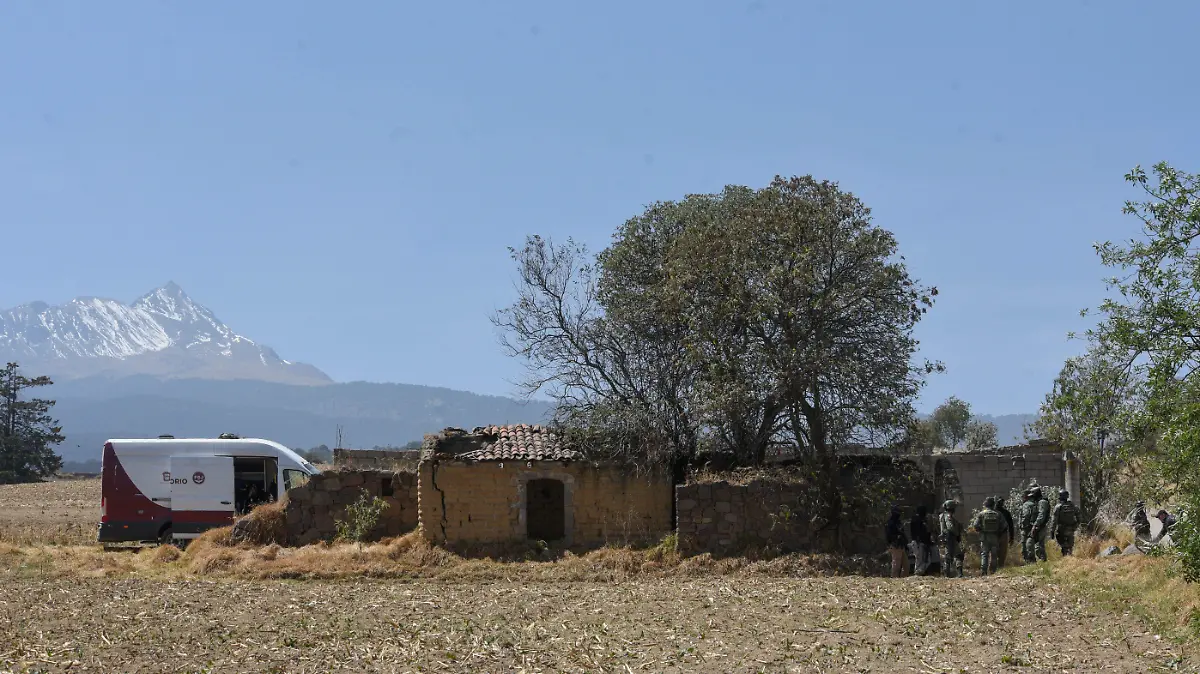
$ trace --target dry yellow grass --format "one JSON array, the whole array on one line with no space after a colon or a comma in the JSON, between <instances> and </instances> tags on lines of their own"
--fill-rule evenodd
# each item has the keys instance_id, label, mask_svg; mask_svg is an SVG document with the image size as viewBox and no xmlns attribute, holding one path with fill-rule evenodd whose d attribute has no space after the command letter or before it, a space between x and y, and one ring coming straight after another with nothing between
<instances>
[{"instance_id":1,"label":"dry yellow grass","mask_svg":"<svg viewBox=\"0 0 1200 674\"><path fill-rule=\"evenodd\" d=\"M287 542L287 532L286 517L284 511L285 501L277 501L257 506L248 514L240 518L233 528L236 533L237 542L259 546L275 544L280 545Z\"/></svg>"},{"instance_id":2,"label":"dry yellow grass","mask_svg":"<svg viewBox=\"0 0 1200 674\"><path fill-rule=\"evenodd\" d=\"M644 577L661 578L676 576L813 577L847 575L880 575L884 567L878 558L823 555L793 555L758 559L745 557L716 559L708 555L683 558L677 553L671 539L651 549L607 548L577 555L567 551L544 551L528 561L504 561L512 551L504 549L505 558L464 557L428 543L415 533L369 545L319 543L299 548L237 544L230 541L230 527L208 531L181 551L170 545L127 552L107 552L96 546L0 546L0 573L61 578L80 576L190 578L198 576L226 578L271 579L419 578L464 581L519 579L530 581L592 581L615 582Z\"/></svg>"},{"instance_id":3,"label":"dry yellow grass","mask_svg":"<svg viewBox=\"0 0 1200 674\"><path fill-rule=\"evenodd\" d=\"M1061 585L1073 593L1114 611L1132 613L1164 636L1180 641L1193 641L1200 637L1200 586L1186 582L1173 573L1168 559L1143 555L1115 556L1100 559L1080 555L1062 559L1058 564L1026 567L1016 573L1042 578ZM1091 544L1100 550L1111 541L1099 541Z\"/></svg>"}]
</instances>

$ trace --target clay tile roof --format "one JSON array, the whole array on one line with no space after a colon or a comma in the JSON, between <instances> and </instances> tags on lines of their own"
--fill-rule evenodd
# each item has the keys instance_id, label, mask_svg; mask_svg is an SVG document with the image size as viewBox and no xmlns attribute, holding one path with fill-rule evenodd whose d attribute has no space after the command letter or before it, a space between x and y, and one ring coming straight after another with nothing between
<instances>
[{"instance_id":1,"label":"clay tile roof","mask_svg":"<svg viewBox=\"0 0 1200 674\"><path fill-rule=\"evenodd\" d=\"M581 459L582 455L577 451L567 446L565 439L545 426L537 425L520 424L504 426L491 426L480 429L479 433L487 438L486 444L480 449L461 454L458 458L474 461L569 461Z\"/></svg>"}]
</instances>

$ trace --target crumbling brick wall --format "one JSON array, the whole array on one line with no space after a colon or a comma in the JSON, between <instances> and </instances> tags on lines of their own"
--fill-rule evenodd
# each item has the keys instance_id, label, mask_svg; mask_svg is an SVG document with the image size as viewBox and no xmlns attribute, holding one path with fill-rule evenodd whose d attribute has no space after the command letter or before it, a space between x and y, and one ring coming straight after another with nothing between
<instances>
[{"instance_id":1,"label":"crumbling brick wall","mask_svg":"<svg viewBox=\"0 0 1200 674\"><path fill-rule=\"evenodd\" d=\"M345 508L357 501L365 490L371 497L380 497L389 505L383 511L373 537L397 536L412 530L417 526L417 481L415 473L377 470L335 470L312 476L306 484L289 490L284 510L287 524L288 541L289 545L305 545L321 540L330 540L337 534L336 521L345 517Z\"/></svg>"},{"instance_id":2,"label":"crumbling brick wall","mask_svg":"<svg viewBox=\"0 0 1200 674\"><path fill-rule=\"evenodd\" d=\"M576 547L597 547L610 543L657 541L671 531L672 485L663 474L583 461L559 462L492 461L468 462L442 458L422 461L419 471L419 507L421 533L434 543L498 543L527 539L526 486L531 479L557 479L564 484L565 545Z\"/></svg>"},{"instance_id":3,"label":"crumbling brick wall","mask_svg":"<svg viewBox=\"0 0 1200 674\"><path fill-rule=\"evenodd\" d=\"M932 482L921 477L914 463L898 468L882 460L871 466L853 466L853 460L848 460L837 480L844 506L844 514L837 526L819 530L819 487L810 481L784 474L734 482L728 479L706 479L675 486L679 550L684 554L738 555L750 548L776 547L785 552L814 552L839 550L859 554L881 552L885 546L883 525L893 501L903 505L906 521L917 504L933 505ZM879 481L891 480L887 499L879 499Z\"/></svg>"}]
</instances>

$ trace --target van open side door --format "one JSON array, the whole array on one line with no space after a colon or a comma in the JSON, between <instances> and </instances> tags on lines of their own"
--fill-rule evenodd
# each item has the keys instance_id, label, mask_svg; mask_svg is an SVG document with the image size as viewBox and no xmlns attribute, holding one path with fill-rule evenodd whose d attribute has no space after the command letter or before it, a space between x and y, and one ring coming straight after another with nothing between
<instances>
[{"instance_id":1,"label":"van open side door","mask_svg":"<svg viewBox=\"0 0 1200 674\"><path fill-rule=\"evenodd\" d=\"M174 538L181 539L194 538L207 529L229 525L232 521L234 512L234 458L225 456L171 456L170 463L172 526Z\"/></svg>"}]
</instances>

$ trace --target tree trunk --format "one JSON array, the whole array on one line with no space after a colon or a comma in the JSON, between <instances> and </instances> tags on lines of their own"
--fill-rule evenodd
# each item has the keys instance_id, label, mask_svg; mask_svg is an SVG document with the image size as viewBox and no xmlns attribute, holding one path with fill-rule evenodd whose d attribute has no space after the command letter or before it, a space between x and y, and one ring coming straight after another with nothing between
<instances>
[{"instance_id":1,"label":"tree trunk","mask_svg":"<svg viewBox=\"0 0 1200 674\"><path fill-rule=\"evenodd\" d=\"M824 417L819 383L814 379L810 382L809 391L813 399L811 404L801 398L801 411L807 423L809 439L813 448L820 498L826 523L822 530L833 533L835 551L840 551L844 548L841 527L843 503L836 452L829 446L828 433Z\"/></svg>"}]
</instances>

